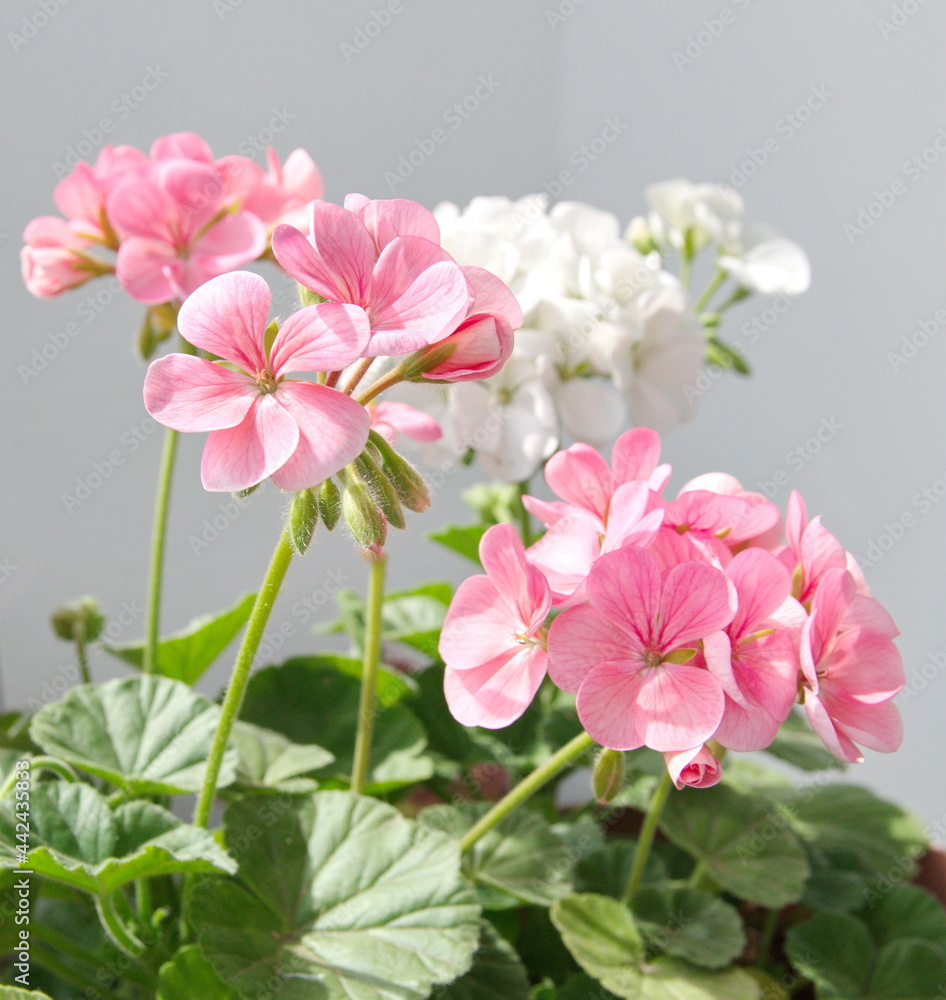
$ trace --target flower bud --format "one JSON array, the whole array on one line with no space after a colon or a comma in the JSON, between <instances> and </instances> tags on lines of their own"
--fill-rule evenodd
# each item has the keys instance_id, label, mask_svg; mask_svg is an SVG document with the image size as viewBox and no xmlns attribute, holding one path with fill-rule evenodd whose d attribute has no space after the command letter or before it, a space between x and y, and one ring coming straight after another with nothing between
<instances>
[{"instance_id":1,"label":"flower bud","mask_svg":"<svg viewBox=\"0 0 946 1000\"><path fill-rule=\"evenodd\" d=\"M419 471L393 448L377 431L370 431L369 440L381 456L384 470L395 490L400 501L410 510L421 513L429 507L431 500L427 485Z\"/></svg>"},{"instance_id":2,"label":"flower bud","mask_svg":"<svg viewBox=\"0 0 946 1000\"><path fill-rule=\"evenodd\" d=\"M289 535L293 548L298 555L303 555L311 542L319 517L319 503L315 489L305 489L297 492L293 499L288 520Z\"/></svg>"},{"instance_id":3,"label":"flower bud","mask_svg":"<svg viewBox=\"0 0 946 1000\"><path fill-rule=\"evenodd\" d=\"M60 638L67 641L93 641L99 637L103 629L105 620L95 599L89 595L72 604L55 609L51 617L51 622L54 633Z\"/></svg>"},{"instance_id":4,"label":"flower bud","mask_svg":"<svg viewBox=\"0 0 946 1000\"><path fill-rule=\"evenodd\" d=\"M342 497L342 511L347 525L357 543L364 549L379 549L385 543L387 523L365 483L350 464L342 473L344 486Z\"/></svg>"},{"instance_id":5,"label":"flower bud","mask_svg":"<svg viewBox=\"0 0 946 1000\"><path fill-rule=\"evenodd\" d=\"M641 254L646 255L655 250L659 249L646 219L640 215L631 220L626 230L625 236L629 243L637 249Z\"/></svg>"},{"instance_id":6,"label":"flower bud","mask_svg":"<svg viewBox=\"0 0 946 1000\"><path fill-rule=\"evenodd\" d=\"M158 345L168 338L176 326L177 312L173 306L168 303L158 305L149 307L146 312L138 337L138 349L142 358L146 360L152 356Z\"/></svg>"},{"instance_id":7,"label":"flower bud","mask_svg":"<svg viewBox=\"0 0 946 1000\"><path fill-rule=\"evenodd\" d=\"M356 465L378 506L389 523L395 527L401 529L407 527L397 494L391 482L366 450L356 461Z\"/></svg>"},{"instance_id":8,"label":"flower bud","mask_svg":"<svg viewBox=\"0 0 946 1000\"><path fill-rule=\"evenodd\" d=\"M341 498L338 488L330 477L322 483L319 495L319 509L322 520L328 530L332 531L337 524L341 514Z\"/></svg>"},{"instance_id":9,"label":"flower bud","mask_svg":"<svg viewBox=\"0 0 946 1000\"><path fill-rule=\"evenodd\" d=\"M406 358L398 367L403 380L414 381L421 379L426 372L446 362L457 349L457 343L442 341L428 347L423 348Z\"/></svg>"},{"instance_id":10,"label":"flower bud","mask_svg":"<svg viewBox=\"0 0 946 1000\"><path fill-rule=\"evenodd\" d=\"M613 801L625 784L625 767L624 752L604 748L595 763L592 781L593 792L599 803L606 805Z\"/></svg>"}]
</instances>

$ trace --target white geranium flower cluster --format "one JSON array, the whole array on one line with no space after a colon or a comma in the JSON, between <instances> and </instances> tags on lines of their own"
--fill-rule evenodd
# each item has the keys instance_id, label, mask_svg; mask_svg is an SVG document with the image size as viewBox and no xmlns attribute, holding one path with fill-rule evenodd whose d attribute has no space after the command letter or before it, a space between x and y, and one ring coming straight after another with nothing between
<instances>
[{"instance_id":1,"label":"white geranium flower cluster","mask_svg":"<svg viewBox=\"0 0 946 1000\"><path fill-rule=\"evenodd\" d=\"M717 247L717 270L710 296L730 277L737 285L735 297L719 307L708 325L713 340L719 312L752 291L795 295L808 285L808 260L794 243L742 228L742 200L734 190L671 180L647 189L650 217L635 219L623 235L617 216L585 204L564 201L549 209L545 195L531 195L515 201L502 197L476 197L465 210L446 202L435 209L444 248L461 264L484 267L502 279L516 294L525 318L510 359L500 373L484 381L456 383L439 398L428 388L407 391L401 398L432 413L440 421L445 435L435 447L457 454L472 449L487 475L508 482L526 482L561 445L563 435L600 447L630 423L664 431L692 417L696 393L692 392L706 359L707 337L698 312L708 306L709 296L701 296L695 309L685 287L694 255L706 246ZM684 282L663 268L669 252L677 251Z\"/></svg>"}]
</instances>

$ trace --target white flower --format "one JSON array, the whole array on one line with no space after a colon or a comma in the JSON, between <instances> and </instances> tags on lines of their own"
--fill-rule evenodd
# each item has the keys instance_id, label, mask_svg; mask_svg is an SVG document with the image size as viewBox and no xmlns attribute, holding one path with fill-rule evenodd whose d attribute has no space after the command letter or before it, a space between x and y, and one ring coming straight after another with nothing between
<instances>
[{"instance_id":1,"label":"white flower","mask_svg":"<svg viewBox=\"0 0 946 1000\"><path fill-rule=\"evenodd\" d=\"M758 227L744 231L740 244L721 256L717 262L739 285L761 294L799 295L805 292L810 286L810 264L806 254L797 243Z\"/></svg>"}]
</instances>

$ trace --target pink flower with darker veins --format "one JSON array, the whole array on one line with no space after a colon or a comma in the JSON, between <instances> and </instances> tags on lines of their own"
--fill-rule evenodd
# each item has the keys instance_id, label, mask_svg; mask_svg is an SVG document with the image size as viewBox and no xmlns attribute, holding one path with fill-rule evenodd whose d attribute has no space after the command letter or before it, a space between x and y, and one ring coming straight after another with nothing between
<instances>
[{"instance_id":1,"label":"pink flower with darker veins","mask_svg":"<svg viewBox=\"0 0 946 1000\"><path fill-rule=\"evenodd\" d=\"M439 227L431 213L418 204L405 200L371 201L359 194L347 195L344 207L316 200L310 207L310 236L289 225L278 225L272 237L273 254L284 270L305 287L332 302L347 303L363 309L372 330L366 356L399 355L421 349L445 337L466 317L474 296L461 268L439 244Z\"/></svg>"},{"instance_id":2,"label":"pink flower with darker veins","mask_svg":"<svg viewBox=\"0 0 946 1000\"><path fill-rule=\"evenodd\" d=\"M407 404L393 401L385 401L377 403L368 403L372 429L378 432L392 446L396 444L398 434L402 434L412 440L419 442L432 442L440 439L443 433L439 423L431 416Z\"/></svg>"},{"instance_id":3,"label":"pink flower with darker veins","mask_svg":"<svg viewBox=\"0 0 946 1000\"><path fill-rule=\"evenodd\" d=\"M621 751L646 746L661 752L676 752L682 747L696 747L712 737L722 717L725 700L722 686L708 670L693 662L701 641L729 624L737 607L726 577L717 567L691 560L662 572L652 554L633 545L600 556L589 574L586 586L589 603L563 611L553 622L548 637L549 673L554 683L565 691L577 693L577 712L588 734L602 745Z\"/></svg>"},{"instance_id":4,"label":"pink flower with darker veins","mask_svg":"<svg viewBox=\"0 0 946 1000\"><path fill-rule=\"evenodd\" d=\"M121 240L116 261L116 275L132 297L149 305L185 298L206 281L258 258L266 246L266 229L259 219L250 212L229 210L233 195L226 182L226 172L211 163L196 159L164 158L152 163L145 174L124 179L108 196L107 214Z\"/></svg>"},{"instance_id":5,"label":"pink flower with darker veins","mask_svg":"<svg viewBox=\"0 0 946 1000\"><path fill-rule=\"evenodd\" d=\"M250 488L269 476L282 489L298 490L316 486L358 457L368 438L369 416L365 408L338 390L311 382L286 378L287 374L341 369L361 358L370 334L362 311L348 306L328 303L306 307L288 317L269 345L266 324L272 296L263 278L245 271L215 277L196 291L183 303L178 320L179 330L190 343L223 359L219 363L185 354L172 354L154 361L147 372L144 394L147 411L162 424L180 431L210 432L203 454L201 473L206 490L234 492Z\"/></svg>"},{"instance_id":6,"label":"pink flower with darker veins","mask_svg":"<svg viewBox=\"0 0 946 1000\"><path fill-rule=\"evenodd\" d=\"M541 573L526 561L523 545L515 529L507 523L491 526L481 540L479 552L486 574L469 578L459 586L446 617L440 640L440 654L446 665L444 689L450 711L461 724L497 728L507 726L521 716L532 700L546 674L545 622L551 607L550 589Z\"/></svg>"}]
</instances>

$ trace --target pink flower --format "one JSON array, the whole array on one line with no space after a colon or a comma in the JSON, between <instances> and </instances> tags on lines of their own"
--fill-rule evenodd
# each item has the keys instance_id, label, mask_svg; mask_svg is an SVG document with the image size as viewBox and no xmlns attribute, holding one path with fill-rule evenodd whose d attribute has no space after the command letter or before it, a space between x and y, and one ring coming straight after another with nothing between
<instances>
[{"instance_id":1,"label":"pink flower","mask_svg":"<svg viewBox=\"0 0 946 1000\"><path fill-rule=\"evenodd\" d=\"M555 619L549 633L549 674L561 689L577 693L577 713L589 735L604 746L624 751L645 745L662 752L700 745L713 735L723 715L725 701L722 686L708 670L688 662L696 656L698 642L725 627L732 620L736 604L726 577L718 568L691 560L662 572L655 558L646 550L629 546L601 556L591 570L586 585L589 604L566 610Z\"/></svg>"},{"instance_id":2,"label":"pink flower","mask_svg":"<svg viewBox=\"0 0 946 1000\"><path fill-rule=\"evenodd\" d=\"M147 168L148 160L144 153L130 146L106 147L100 151L94 168L81 160L69 175L56 185L53 195L57 207L68 220L83 223L79 228L92 238L104 243L113 244L106 212L107 197L117 184L127 177L140 174Z\"/></svg>"},{"instance_id":3,"label":"pink flower","mask_svg":"<svg viewBox=\"0 0 946 1000\"><path fill-rule=\"evenodd\" d=\"M181 431L210 431L201 465L202 484L210 491L241 491L269 477L284 490L299 490L317 485L355 459L366 443L369 427L368 412L344 393L312 382L286 379L288 373L341 369L361 357L369 335L362 311L342 305L325 303L300 309L284 322L267 348L267 319L271 301L270 289L262 278L246 271L213 278L190 296L181 308L178 322L182 335L191 343L236 367L184 354L171 354L150 364L143 391L148 412L161 423Z\"/></svg>"},{"instance_id":4,"label":"pink flower","mask_svg":"<svg viewBox=\"0 0 946 1000\"><path fill-rule=\"evenodd\" d=\"M833 754L847 762L860 762L863 758L857 744L882 752L893 752L902 742L902 720L892 700L904 685L903 662L889 635L867 626L849 627L852 606L856 597L855 582L851 574L839 567L823 571L811 602L811 614L802 634L801 663L804 676L804 704L811 726Z\"/></svg>"},{"instance_id":5,"label":"pink flower","mask_svg":"<svg viewBox=\"0 0 946 1000\"><path fill-rule=\"evenodd\" d=\"M721 764L705 744L689 750L664 753L665 762L669 773L674 782L675 787L679 790L686 786L698 788L711 787L720 781L722 774Z\"/></svg>"},{"instance_id":6,"label":"pink flower","mask_svg":"<svg viewBox=\"0 0 946 1000\"><path fill-rule=\"evenodd\" d=\"M682 487L680 494L691 491L707 491L721 495L736 497L748 503L748 509L743 508L744 515L723 539L728 546L736 550L747 545L756 546L770 550L781 544L783 535L782 519L778 508L762 494L746 491L735 477L725 473L708 473L692 479Z\"/></svg>"},{"instance_id":7,"label":"pink flower","mask_svg":"<svg viewBox=\"0 0 946 1000\"><path fill-rule=\"evenodd\" d=\"M284 223L300 228L306 224L306 207L310 202L323 198L324 186L320 172L307 152L301 149L294 150L282 165L273 147L268 147L267 152L267 173L260 172L256 181L242 202L242 208L253 213L270 229L279 224Z\"/></svg>"},{"instance_id":8,"label":"pink flower","mask_svg":"<svg viewBox=\"0 0 946 1000\"><path fill-rule=\"evenodd\" d=\"M486 573L469 578L459 586L446 617L440 641L440 653L446 665L445 693L451 713L461 724L497 728L507 726L524 713L546 674L547 655L544 647L545 621L551 607L550 591L541 573L526 561L522 542L512 525L500 524L489 528L482 538L479 551Z\"/></svg>"},{"instance_id":9,"label":"pink flower","mask_svg":"<svg viewBox=\"0 0 946 1000\"><path fill-rule=\"evenodd\" d=\"M151 304L184 298L209 279L256 259L265 248L266 230L258 218L249 212L228 210L226 187L216 166L198 159L163 158L164 148L158 146L161 156L144 175L124 179L108 196L107 215L122 240L117 256L116 273L124 288L137 300Z\"/></svg>"},{"instance_id":10,"label":"pink flower","mask_svg":"<svg viewBox=\"0 0 946 1000\"><path fill-rule=\"evenodd\" d=\"M787 615L803 621L805 612L790 597L791 579L787 569L772 555L758 548L750 548L736 555L725 570L739 598L735 617L725 630L704 640L704 655L708 668L721 684L726 696L725 711L713 739L727 748L742 751L758 750L769 746L790 712L798 694L799 664L795 636L776 616L787 602L791 607Z\"/></svg>"},{"instance_id":11,"label":"pink flower","mask_svg":"<svg viewBox=\"0 0 946 1000\"><path fill-rule=\"evenodd\" d=\"M845 569L847 565L847 555L841 543L822 525L820 515L808 522L805 503L799 493L793 490L788 503L786 518L786 531L787 545L778 556L793 574L793 593L802 604L808 605L824 575L832 569Z\"/></svg>"},{"instance_id":12,"label":"pink flower","mask_svg":"<svg viewBox=\"0 0 946 1000\"><path fill-rule=\"evenodd\" d=\"M454 331L433 346L434 350L445 344L456 344L455 349L448 359L425 373L426 379L455 382L485 379L497 373L508 360L514 345L514 332L522 326L523 318L521 309L516 298L508 287L499 278L480 267L466 266L462 270L475 297L468 314Z\"/></svg>"},{"instance_id":13,"label":"pink flower","mask_svg":"<svg viewBox=\"0 0 946 1000\"><path fill-rule=\"evenodd\" d=\"M291 226L279 225L273 234L273 252L280 265L301 284L330 301L355 305L365 310L372 331L366 356L397 355L417 350L439 340L466 317L473 295L460 267L439 245L439 228L431 213L415 203L401 200L371 201L360 195L348 195L344 208L327 202L314 202L310 207L310 237Z\"/></svg>"},{"instance_id":14,"label":"pink flower","mask_svg":"<svg viewBox=\"0 0 946 1000\"><path fill-rule=\"evenodd\" d=\"M368 408L372 427L393 446L396 442L398 432L417 442L430 442L438 440L442 437L442 430L438 422L431 416L405 403L386 401L378 403L369 403Z\"/></svg>"},{"instance_id":15,"label":"pink flower","mask_svg":"<svg viewBox=\"0 0 946 1000\"><path fill-rule=\"evenodd\" d=\"M23 237L25 244L20 253L22 277L27 288L33 295L44 298L56 296L83 283L96 275L108 270L108 266L97 261L85 252L93 241L79 231L82 225L53 216L44 216L33 219L26 227Z\"/></svg>"}]
</instances>

